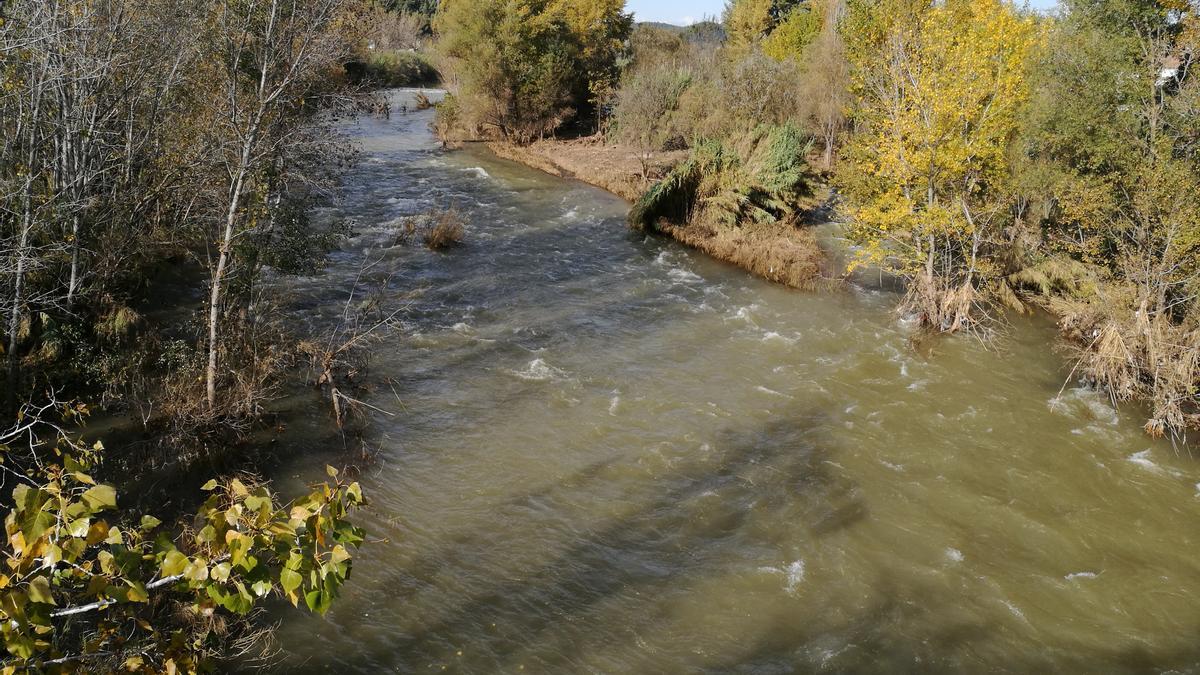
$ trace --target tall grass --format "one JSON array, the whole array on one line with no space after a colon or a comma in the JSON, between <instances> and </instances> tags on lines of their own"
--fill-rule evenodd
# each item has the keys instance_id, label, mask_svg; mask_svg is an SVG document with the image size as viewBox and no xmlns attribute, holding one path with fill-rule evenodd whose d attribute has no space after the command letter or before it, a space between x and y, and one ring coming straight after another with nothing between
<instances>
[{"instance_id":1,"label":"tall grass","mask_svg":"<svg viewBox=\"0 0 1200 675\"><path fill-rule=\"evenodd\" d=\"M760 125L752 130L728 140L707 139L696 142L689 158L674 169L639 200L630 212L630 224L638 229L651 228L660 220L681 224L693 223L730 228L773 224L789 218L812 203L814 179L806 159L812 141L793 125Z\"/></svg>"}]
</instances>

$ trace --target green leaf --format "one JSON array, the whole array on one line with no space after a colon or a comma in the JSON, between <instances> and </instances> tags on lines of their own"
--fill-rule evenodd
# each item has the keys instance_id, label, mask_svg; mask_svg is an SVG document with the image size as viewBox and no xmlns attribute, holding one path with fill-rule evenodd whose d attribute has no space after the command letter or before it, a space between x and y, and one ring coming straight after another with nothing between
<instances>
[{"instance_id":1,"label":"green leaf","mask_svg":"<svg viewBox=\"0 0 1200 675\"><path fill-rule=\"evenodd\" d=\"M336 478L339 474L338 470L331 466L327 465L326 472L330 478Z\"/></svg>"},{"instance_id":2,"label":"green leaf","mask_svg":"<svg viewBox=\"0 0 1200 675\"><path fill-rule=\"evenodd\" d=\"M305 600L310 610L320 615L324 615L328 610L331 604L332 600L331 596L322 590L314 590L305 594Z\"/></svg>"},{"instance_id":3,"label":"green leaf","mask_svg":"<svg viewBox=\"0 0 1200 675\"><path fill-rule=\"evenodd\" d=\"M141 519L140 524L142 529L146 531L152 530L160 525L163 522L159 519L149 515L144 515Z\"/></svg>"},{"instance_id":4,"label":"green leaf","mask_svg":"<svg viewBox=\"0 0 1200 675\"><path fill-rule=\"evenodd\" d=\"M266 581L257 581L250 587L257 597L264 597L272 590L273 586L272 584Z\"/></svg>"},{"instance_id":5,"label":"green leaf","mask_svg":"<svg viewBox=\"0 0 1200 675\"><path fill-rule=\"evenodd\" d=\"M231 481L230 486L232 493L236 496L240 497L248 494L248 490L244 484L236 478Z\"/></svg>"},{"instance_id":6,"label":"green leaf","mask_svg":"<svg viewBox=\"0 0 1200 675\"><path fill-rule=\"evenodd\" d=\"M20 523L21 530L27 544L32 545L54 526L56 520L54 516L44 511L38 511Z\"/></svg>"},{"instance_id":7,"label":"green leaf","mask_svg":"<svg viewBox=\"0 0 1200 675\"><path fill-rule=\"evenodd\" d=\"M98 558L103 574L108 575L115 574L116 568L114 556L110 552L102 550L98 553Z\"/></svg>"},{"instance_id":8,"label":"green leaf","mask_svg":"<svg viewBox=\"0 0 1200 675\"><path fill-rule=\"evenodd\" d=\"M202 486L200 490L207 491L212 491L216 489L218 485L217 481L215 479L211 479Z\"/></svg>"},{"instance_id":9,"label":"green leaf","mask_svg":"<svg viewBox=\"0 0 1200 675\"><path fill-rule=\"evenodd\" d=\"M161 566L162 576L167 577L176 576L182 574L189 564L188 558L177 550L172 550L167 553L162 562Z\"/></svg>"},{"instance_id":10,"label":"green leaf","mask_svg":"<svg viewBox=\"0 0 1200 675\"><path fill-rule=\"evenodd\" d=\"M34 643L33 638L13 631L8 633L6 630L5 639L6 647L9 652L18 658L24 660L29 660L32 656L34 652Z\"/></svg>"},{"instance_id":11,"label":"green leaf","mask_svg":"<svg viewBox=\"0 0 1200 675\"><path fill-rule=\"evenodd\" d=\"M186 579L196 582L203 582L209 579L209 570L205 560L198 558L190 563L182 573Z\"/></svg>"},{"instance_id":12,"label":"green leaf","mask_svg":"<svg viewBox=\"0 0 1200 675\"><path fill-rule=\"evenodd\" d=\"M292 593L301 586L303 579L301 575L295 571L285 568L280 573L280 583L285 593Z\"/></svg>"},{"instance_id":13,"label":"green leaf","mask_svg":"<svg viewBox=\"0 0 1200 675\"><path fill-rule=\"evenodd\" d=\"M116 509L116 494L115 490L112 486L100 484L90 488L81 496L84 503L93 513L107 509Z\"/></svg>"},{"instance_id":14,"label":"green leaf","mask_svg":"<svg viewBox=\"0 0 1200 675\"><path fill-rule=\"evenodd\" d=\"M351 556L342 545L339 544L334 547L331 552L331 561L335 564L343 562L351 558Z\"/></svg>"},{"instance_id":15,"label":"green leaf","mask_svg":"<svg viewBox=\"0 0 1200 675\"><path fill-rule=\"evenodd\" d=\"M54 600L51 590L50 581L48 577L44 576L36 576L31 581L29 585L29 597L32 602L54 605L58 604Z\"/></svg>"},{"instance_id":16,"label":"green leaf","mask_svg":"<svg viewBox=\"0 0 1200 675\"><path fill-rule=\"evenodd\" d=\"M202 543L213 543L216 539L216 530L210 525L205 525L196 536L197 540Z\"/></svg>"},{"instance_id":17,"label":"green leaf","mask_svg":"<svg viewBox=\"0 0 1200 675\"><path fill-rule=\"evenodd\" d=\"M89 529L90 522L89 518L82 518L75 520L68 525L67 531L72 536L82 538L87 536Z\"/></svg>"},{"instance_id":18,"label":"green leaf","mask_svg":"<svg viewBox=\"0 0 1200 675\"><path fill-rule=\"evenodd\" d=\"M230 530L226 535L227 546L230 553L231 562L236 565L242 563L251 543L239 533L234 530Z\"/></svg>"}]
</instances>

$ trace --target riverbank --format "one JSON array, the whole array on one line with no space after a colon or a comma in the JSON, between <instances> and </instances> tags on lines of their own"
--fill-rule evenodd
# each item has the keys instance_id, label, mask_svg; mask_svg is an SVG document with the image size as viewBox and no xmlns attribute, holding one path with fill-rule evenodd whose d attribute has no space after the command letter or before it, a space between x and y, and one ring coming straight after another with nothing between
<instances>
[{"instance_id":1,"label":"riverbank","mask_svg":"<svg viewBox=\"0 0 1200 675\"><path fill-rule=\"evenodd\" d=\"M715 224L699 223L677 224L664 221L655 224L655 230L715 258L735 265L757 276L792 288L811 289L821 285L823 263L826 257L814 232L801 221L794 219L752 228L723 227ZM572 140L544 140L525 146L496 141L487 143L487 147L498 156L559 177L579 180L609 192L631 202L636 202L650 186L688 156L686 151L655 153L649 160L649 180L643 177L641 161L637 153L625 148L589 138Z\"/></svg>"}]
</instances>

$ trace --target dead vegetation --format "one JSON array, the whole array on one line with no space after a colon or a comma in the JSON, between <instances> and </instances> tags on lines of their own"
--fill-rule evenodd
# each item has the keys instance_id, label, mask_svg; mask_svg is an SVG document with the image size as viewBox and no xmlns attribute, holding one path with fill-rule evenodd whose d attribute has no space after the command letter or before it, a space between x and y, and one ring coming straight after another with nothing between
<instances>
[{"instance_id":1,"label":"dead vegetation","mask_svg":"<svg viewBox=\"0 0 1200 675\"><path fill-rule=\"evenodd\" d=\"M454 206L444 208L435 208L426 213L404 219L399 224L400 229L396 238L397 245L419 241L431 251L443 251L463 244L466 237L466 219L463 213Z\"/></svg>"},{"instance_id":2,"label":"dead vegetation","mask_svg":"<svg viewBox=\"0 0 1200 675\"><path fill-rule=\"evenodd\" d=\"M324 337L307 340L300 343L298 351L309 360L309 383L320 391L329 404L336 426L343 434L348 431L358 438L365 426L367 412L371 411L390 416L394 413L366 403L362 398L367 389L365 376L370 362L371 351L370 347L400 328L396 318L403 309L403 305L384 311L384 297L392 279L392 274L375 275L373 283L367 282L373 270L384 262L380 259L372 262L363 262L338 319Z\"/></svg>"},{"instance_id":3,"label":"dead vegetation","mask_svg":"<svg viewBox=\"0 0 1200 675\"><path fill-rule=\"evenodd\" d=\"M1037 305L1057 317L1066 351L1074 364L1070 377L1077 376L1107 393L1113 403L1145 402L1151 410L1144 429L1155 438L1170 435L1178 439L1190 428L1200 428L1200 327L1196 314L1155 310L1154 293L1142 292L1102 267L1057 255L1010 274L998 287L997 297L1012 309L1024 312Z\"/></svg>"},{"instance_id":4,"label":"dead vegetation","mask_svg":"<svg viewBox=\"0 0 1200 675\"><path fill-rule=\"evenodd\" d=\"M1060 317L1060 325L1077 362L1077 370L1109 394L1114 402L1147 401L1151 407L1151 415L1145 426L1147 432L1158 437L1171 433L1178 435L1187 429L1200 427L1200 328L1194 320L1174 321L1168 316L1151 312L1146 302L1130 304L1131 297L1120 297L1122 289L1114 286L1103 289L1101 295L1089 300L1057 298L1049 304Z\"/></svg>"},{"instance_id":5,"label":"dead vegetation","mask_svg":"<svg viewBox=\"0 0 1200 675\"><path fill-rule=\"evenodd\" d=\"M810 230L791 223L781 223L774 227L718 230L700 225L678 225L663 221L656 229L686 245L701 251L715 258L735 265L769 281L802 290L817 290L825 285L822 275L822 264L824 257L816 238Z\"/></svg>"}]
</instances>

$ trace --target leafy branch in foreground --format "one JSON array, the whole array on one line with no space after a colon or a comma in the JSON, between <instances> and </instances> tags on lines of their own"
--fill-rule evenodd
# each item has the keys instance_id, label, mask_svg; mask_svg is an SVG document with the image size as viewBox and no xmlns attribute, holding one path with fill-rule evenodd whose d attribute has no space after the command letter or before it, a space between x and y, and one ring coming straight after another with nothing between
<instances>
[{"instance_id":1,"label":"leafy branch in foreground","mask_svg":"<svg viewBox=\"0 0 1200 675\"><path fill-rule=\"evenodd\" d=\"M210 494L192 519L172 529L152 515L133 516L118 509L116 488L94 480L88 473L97 463L102 445L82 451L67 438L55 451L61 463L44 463L12 491L12 507L5 520L4 566L0 573L0 626L7 654L0 671L75 672L85 670L148 672L198 672L230 652L231 645L251 643L256 632L247 617L263 599L275 595L324 615L351 572L351 550L362 544L364 533L347 519L351 512L365 503L359 484L339 478L337 471L329 467L330 482L315 485L308 495L284 505L266 485L248 478L210 481L202 488ZM9 448L0 445L0 460L8 460Z\"/></svg>"}]
</instances>

